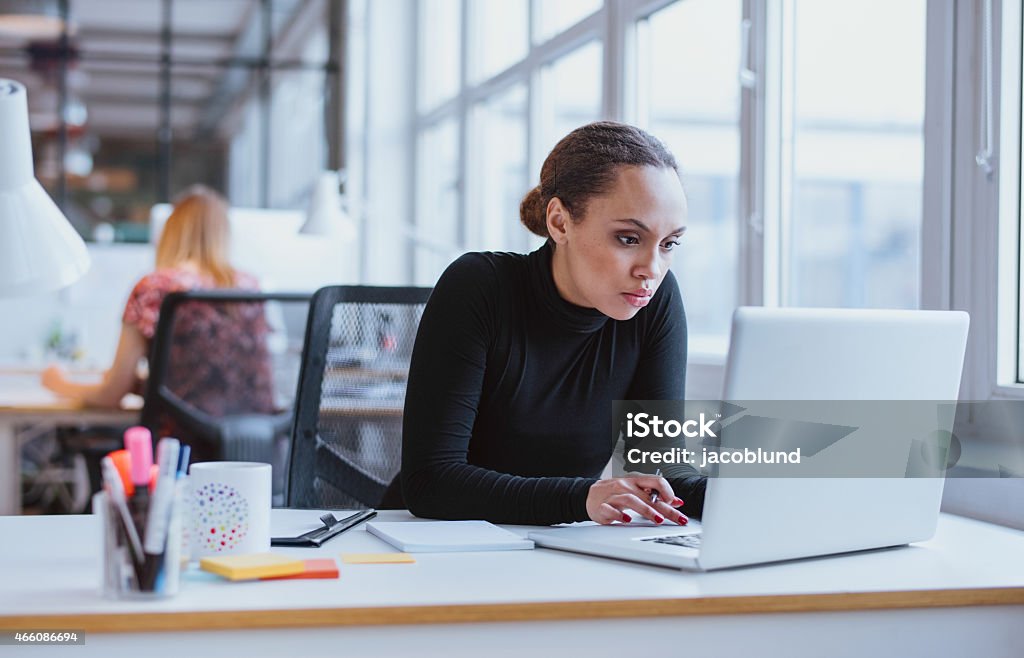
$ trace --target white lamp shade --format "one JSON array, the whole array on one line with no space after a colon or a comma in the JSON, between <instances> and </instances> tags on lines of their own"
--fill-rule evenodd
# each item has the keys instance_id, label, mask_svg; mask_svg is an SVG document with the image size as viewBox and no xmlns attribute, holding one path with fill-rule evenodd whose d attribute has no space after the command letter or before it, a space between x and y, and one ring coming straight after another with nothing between
<instances>
[{"instance_id":1,"label":"white lamp shade","mask_svg":"<svg viewBox=\"0 0 1024 658\"><path fill-rule=\"evenodd\" d=\"M13 81L0 79L0 193L0 296L22 295L52 290L68 285L82 276L89 268L89 254L84 242L34 177L25 86Z\"/></svg>"},{"instance_id":2,"label":"white lamp shade","mask_svg":"<svg viewBox=\"0 0 1024 658\"><path fill-rule=\"evenodd\" d=\"M349 241L355 238L355 228L353 222L343 210L341 196L339 192L339 179L338 172L326 171L321 174L316 183L307 215L307 220L300 229L301 234L333 237L343 241Z\"/></svg>"}]
</instances>

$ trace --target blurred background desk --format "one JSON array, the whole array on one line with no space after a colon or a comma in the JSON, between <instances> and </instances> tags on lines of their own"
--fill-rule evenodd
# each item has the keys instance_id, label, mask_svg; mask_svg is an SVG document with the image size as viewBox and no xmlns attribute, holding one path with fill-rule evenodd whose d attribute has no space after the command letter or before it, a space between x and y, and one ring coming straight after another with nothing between
<instances>
[{"instance_id":1,"label":"blurred background desk","mask_svg":"<svg viewBox=\"0 0 1024 658\"><path fill-rule=\"evenodd\" d=\"M43 387L40 382L41 369L0 367L0 515L21 514L21 448L25 441L43 431L67 424L80 425L84 424L111 425L131 424L137 421L142 398L127 395L120 409L88 409L77 403L57 396Z\"/></svg>"}]
</instances>

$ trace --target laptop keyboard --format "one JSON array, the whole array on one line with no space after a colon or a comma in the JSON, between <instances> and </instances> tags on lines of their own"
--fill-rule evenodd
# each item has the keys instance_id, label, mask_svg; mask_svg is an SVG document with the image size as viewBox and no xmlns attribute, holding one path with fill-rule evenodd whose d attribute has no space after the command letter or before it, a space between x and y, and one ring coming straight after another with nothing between
<instances>
[{"instance_id":1,"label":"laptop keyboard","mask_svg":"<svg viewBox=\"0 0 1024 658\"><path fill-rule=\"evenodd\" d=\"M701 544L701 538L699 533L695 534L691 534L643 538L641 541L651 542L694 549L699 548Z\"/></svg>"}]
</instances>

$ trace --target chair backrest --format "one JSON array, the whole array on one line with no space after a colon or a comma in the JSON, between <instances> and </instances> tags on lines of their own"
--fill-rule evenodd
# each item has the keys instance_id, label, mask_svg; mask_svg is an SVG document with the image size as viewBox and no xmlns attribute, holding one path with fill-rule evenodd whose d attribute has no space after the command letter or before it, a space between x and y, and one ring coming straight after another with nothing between
<instances>
[{"instance_id":1,"label":"chair backrest","mask_svg":"<svg viewBox=\"0 0 1024 658\"><path fill-rule=\"evenodd\" d=\"M304 331L311 295L303 293L269 293L234 290L209 290L171 293L164 299L150 352L149 371L141 422L157 436L174 435L193 447L192 462L211 460L263 461L273 464L279 501L283 499L287 457Z\"/></svg>"},{"instance_id":2,"label":"chair backrest","mask_svg":"<svg viewBox=\"0 0 1024 658\"><path fill-rule=\"evenodd\" d=\"M334 286L318 290L311 301L296 407L287 491L287 506L301 508L341 508L380 507L385 492L400 469L402 417L409 364L420 319L431 288Z\"/></svg>"}]
</instances>

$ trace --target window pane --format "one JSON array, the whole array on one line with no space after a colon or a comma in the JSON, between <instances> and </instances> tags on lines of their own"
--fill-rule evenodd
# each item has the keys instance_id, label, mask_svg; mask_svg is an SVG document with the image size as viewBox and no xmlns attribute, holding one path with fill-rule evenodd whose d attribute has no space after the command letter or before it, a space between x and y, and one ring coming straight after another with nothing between
<instances>
[{"instance_id":1,"label":"window pane","mask_svg":"<svg viewBox=\"0 0 1024 658\"><path fill-rule=\"evenodd\" d=\"M738 261L736 205L739 167L739 94L736 79L740 55L739 30L742 3L738 0L689 0L673 4L649 17L638 29L638 80L640 120L650 132L664 141L677 158L689 203L688 229L676 252L673 265L686 305L692 351L721 351L727 338L731 314L736 305Z\"/></svg>"},{"instance_id":2,"label":"window pane","mask_svg":"<svg viewBox=\"0 0 1024 658\"><path fill-rule=\"evenodd\" d=\"M477 221L475 244L469 248L484 250L517 250L526 244L525 228L519 222L519 203L527 190L527 89L521 84L488 99L473 109L472 118L473 139L470 148L473 165L468 169L469 189L472 195L470 217Z\"/></svg>"},{"instance_id":3,"label":"window pane","mask_svg":"<svg viewBox=\"0 0 1024 658\"><path fill-rule=\"evenodd\" d=\"M429 128L420 135L418 146L416 228L414 265L416 285L434 286L438 277L453 258L459 243L457 226L459 195L458 166L458 135L457 124L454 119L447 119Z\"/></svg>"},{"instance_id":4,"label":"window pane","mask_svg":"<svg viewBox=\"0 0 1024 658\"><path fill-rule=\"evenodd\" d=\"M321 171L326 168L326 140L324 132L325 73L317 70L281 70L271 74L272 95L270 109L270 148L268 190L268 206L272 208L306 208L310 198L314 184Z\"/></svg>"},{"instance_id":5,"label":"window pane","mask_svg":"<svg viewBox=\"0 0 1024 658\"><path fill-rule=\"evenodd\" d=\"M786 304L801 306L824 306L913 308L918 307L922 179L925 63L925 0L907 0L898 3L870 0L853 5L835 0L796 1L795 13L793 210L788 245Z\"/></svg>"},{"instance_id":6,"label":"window pane","mask_svg":"<svg viewBox=\"0 0 1024 658\"><path fill-rule=\"evenodd\" d=\"M271 65L283 62L301 62L308 66L324 66L330 58L329 34L330 6L334 0L274 0L271 4L271 21L275 43L271 53Z\"/></svg>"},{"instance_id":7,"label":"window pane","mask_svg":"<svg viewBox=\"0 0 1024 658\"><path fill-rule=\"evenodd\" d=\"M528 49L528 0L474 0L468 4L471 20L472 56L469 63L472 67L470 74L474 81L484 80L524 58Z\"/></svg>"},{"instance_id":8,"label":"window pane","mask_svg":"<svg viewBox=\"0 0 1024 658\"><path fill-rule=\"evenodd\" d=\"M558 140L574 129L584 124L597 120L601 117L602 73L602 46L598 41L592 41L547 66L542 72L541 131L543 145L541 153L544 158Z\"/></svg>"},{"instance_id":9,"label":"window pane","mask_svg":"<svg viewBox=\"0 0 1024 658\"><path fill-rule=\"evenodd\" d=\"M262 125L262 113L257 99L251 97L240 111L240 123L231 139L229 148L228 197L233 206L241 206L258 207L261 202L260 182L261 178L261 167L267 147L264 143Z\"/></svg>"},{"instance_id":10,"label":"window pane","mask_svg":"<svg viewBox=\"0 0 1024 658\"><path fill-rule=\"evenodd\" d=\"M420 6L419 42L420 46L419 60L419 105L422 110L427 110L455 95L459 88L460 71L461 9L461 0L424 0Z\"/></svg>"},{"instance_id":11,"label":"window pane","mask_svg":"<svg viewBox=\"0 0 1024 658\"><path fill-rule=\"evenodd\" d=\"M539 43L572 26L600 9L603 4L602 0L537 0L535 6L538 14L537 29L537 42Z\"/></svg>"}]
</instances>

